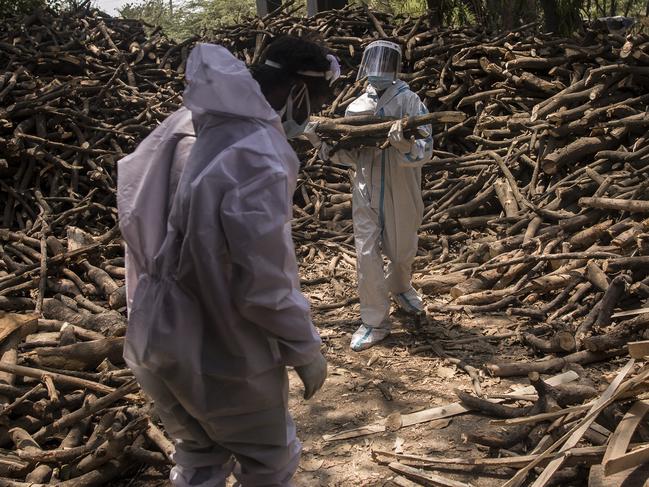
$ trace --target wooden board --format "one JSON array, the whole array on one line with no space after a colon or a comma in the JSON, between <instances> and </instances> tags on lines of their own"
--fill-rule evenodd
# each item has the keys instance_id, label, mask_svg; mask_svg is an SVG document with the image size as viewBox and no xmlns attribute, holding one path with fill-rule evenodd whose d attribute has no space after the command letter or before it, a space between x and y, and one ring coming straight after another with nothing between
<instances>
[{"instance_id":1,"label":"wooden board","mask_svg":"<svg viewBox=\"0 0 649 487\"><path fill-rule=\"evenodd\" d=\"M645 357L649 357L649 340L643 340L645 341L629 342L628 345L629 354L632 358L641 359Z\"/></svg>"},{"instance_id":2,"label":"wooden board","mask_svg":"<svg viewBox=\"0 0 649 487\"><path fill-rule=\"evenodd\" d=\"M460 482L423 470L393 462L389 464L389 468L393 471L412 479L423 485L428 485L444 487L471 487L471 484Z\"/></svg>"},{"instance_id":3,"label":"wooden board","mask_svg":"<svg viewBox=\"0 0 649 487\"><path fill-rule=\"evenodd\" d=\"M409 414L401 415L400 420L400 427L404 427L449 417L461 414L470 410L462 404L458 402L443 406L437 407ZM387 429L387 420L384 419L379 422L330 435L323 435L324 441L333 441L353 438L386 431ZM578 374L573 371L568 371L545 380L549 385L554 386L571 382L579 378ZM526 386L512 391L511 395L530 394L535 392L534 386ZM493 402L502 402L504 399L498 399Z\"/></svg>"},{"instance_id":4,"label":"wooden board","mask_svg":"<svg viewBox=\"0 0 649 487\"><path fill-rule=\"evenodd\" d=\"M5 352L17 346L26 336L37 332L38 326L38 316L35 314L20 314L0 312L0 356Z\"/></svg>"},{"instance_id":5,"label":"wooden board","mask_svg":"<svg viewBox=\"0 0 649 487\"><path fill-rule=\"evenodd\" d=\"M608 462L604 463L604 471L607 476L621 472L625 470L649 463L649 443L635 450L620 456L610 459Z\"/></svg>"},{"instance_id":6,"label":"wooden board","mask_svg":"<svg viewBox=\"0 0 649 487\"><path fill-rule=\"evenodd\" d=\"M649 400L643 400L635 402L620 422L610 438L609 444L602 463L605 466L612 460L625 454L637 427L642 422L644 418L649 412Z\"/></svg>"}]
</instances>

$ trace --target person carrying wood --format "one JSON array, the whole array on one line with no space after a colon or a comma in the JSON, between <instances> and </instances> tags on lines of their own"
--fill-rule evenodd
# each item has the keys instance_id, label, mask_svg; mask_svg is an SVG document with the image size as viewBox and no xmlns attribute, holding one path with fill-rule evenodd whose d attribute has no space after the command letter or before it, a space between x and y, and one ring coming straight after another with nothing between
<instances>
[{"instance_id":1,"label":"person carrying wood","mask_svg":"<svg viewBox=\"0 0 649 487\"><path fill-rule=\"evenodd\" d=\"M390 294L399 307L411 314L423 313L423 301L411 284L412 266L418 247L418 230L423 217L423 202L421 192L421 166L432 158L433 143L431 125L419 127L420 138L405 138L400 119L393 124L388 137L390 146L384 150L374 147L338 151L330 156L330 146L317 135L317 122L312 122L305 128L305 135L319 151L322 159L353 166L355 170L353 185L352 211L357 259L357 268L362 326L352 335L351 348L356 351L367 349L387 337L390 332ZM348 106L345 116L372 115L399 119L429 113L418 95L410 90L407 84L397 78L401 63L401 50L398 44L381 40L370 43L364 52L357 79L368 78L367 91ZM390 260L385 272L382 253Z\"/></svg>"},{"instance_id":2,"label":"person carrying wood","mask_svg":"<svg viewBox=\"0 0 649 487\"><path fill-rule=\"evenodd\" d=\"M248 67L220 45L197 44L187 61L184 106L168 118L129 155L118 163L118 207L122 234L127 246L126 264L129 323L123 356L145 392L153 399L157 413L176 446L170 479L175 487L223 486L232 471L243 486L288 486L298 465L301 448L289 410L287 366L293 366L304 384L307 400L325 383L327 364L320 351L321 340L311 321L308 303L299 290L296 259L291 238L292 199L300 163L286 136L298 134L309 118L310 107L324 102L336 66L319 45L303 39L285 37L270 44L264 64Z\"/></svg>"}]
</instances>

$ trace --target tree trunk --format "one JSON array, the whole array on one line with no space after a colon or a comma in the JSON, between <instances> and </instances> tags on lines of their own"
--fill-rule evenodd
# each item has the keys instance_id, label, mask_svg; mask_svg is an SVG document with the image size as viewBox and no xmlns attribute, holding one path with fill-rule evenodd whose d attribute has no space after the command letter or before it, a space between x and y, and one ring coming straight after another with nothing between
<instances>
[{"instance_id":1,"label":"tree trunk","mask_svg":"<svg viewBox=\"0 0 649 487\"><path fill-rule=\"evenodd\" d=\"M432 26L441 26L443 22L442 15L441 0L426 0L429 18Z\"/></svg>"},{"instance_id":2,"label":"tree trunk","mask_svg":"<svg viewBox=\"0 0 649 487\"><path fill-rule=\"evenodd\" d=\"M541 5L544 15L545 22L544 23L544 27L546 32L555 32L555 33L559 31L559 18L557 10L557 0L541 0Z\"/></svg>"}]
</instances>

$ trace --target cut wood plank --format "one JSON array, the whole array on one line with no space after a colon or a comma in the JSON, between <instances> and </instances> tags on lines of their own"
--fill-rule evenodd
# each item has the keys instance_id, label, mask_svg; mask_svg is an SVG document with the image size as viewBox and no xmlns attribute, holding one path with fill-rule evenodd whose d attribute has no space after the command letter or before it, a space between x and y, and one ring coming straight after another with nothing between
<instances>
[{"instance_id":1,"label":"cut wood plank","mask_svg":"<svg viewBox=\"0 0 649 487\"><path fill-rule=\"evenodd\" d=\"M649 356L649 340L643 340L645 341L629 342L628 345L629 355L633 358L637 359L641 359L645 357Z\"/></svg>"},{"instance_id":2,"label":"cut wood plank","mask_svg":"<svg viewBox=\"0 0 649 487\"><path fill-rule=\"evenodd\" d=\"M462 414L471 410L458 402L447 405L433 408L409 414L401 415L401 427L409 426ZM323 435L324 441L334 441L354 438L386 431L386 418L375 423L337 433L330 435ZM550 378L545 382L553 386L571 382L579 378L578 374L573 371L568 371ZM526 386L511 392L508 396L513 396L523 394L532 394L536 390L531 386ZM505 399L498 399L493 402L503 402Z\"/></svg>"},{"instance_id":3,"label":"cut wood plank","mask_svg":"<svg viewBox=\"0 0 649 487\"><path fill-rule=\"evenodd\" d=\"M423 470L393 462L388 465L391 470L407 477L415 480L423 485L431 486L450 487L472 487L472 485L467 483L457 481L440 476Z\"/></svg>"},{"instance_id":4,"label":"cut wood plank","mask_svg":"<svg viewBox=\"0 0 649 487\"><path fill-rule=\"evenodd\" d=\"M530 416L495 420L491 420L490 423L496 425L530 424L550 420L569 414L583 411L589 409L592 405L592 403L588 403L583 405L574 406L546 413L542 413Z\"/></svg>"},{"instance_id":5,"label":"cut wood plank","mask_svg":"<svg viewBox=\"0 0 649 487\"><path fill-rule=\"evenodd\" d=\"M611 317L612 318L631 316L647 313L649 313L649 307L645 308L639 308L639 309L623 311L614 313Z\"/></svg>"},{"instance_id":6,"label":"cut wood plank","mask_svg":"<svg viewBox=\"0 0 649 487\"><path fill-rule=\"evenodd\" d=\"M379 450L372 450L372 456L393 458L402 462L415 462L421 467L441 468L456 467L464 468L468 466L474 466L500 468L504 467L519 468L525 467L529 463L539 457L541 454L533 454L510 457L493 458L475 457L457 457L453 458L441 457L433 457L402 454ZM606 450L606 446L574 448L567 453L560 452L556 452L551 456L546 458L540 465L544 465L556 458L560 456L566 456L566 465L588 465L601 464L601 460Z\"/></svg>"},{"instance_id":7,"label":"cut wood plank","mask_svg":"<svg viewBox=\"0 0 649 487\"><path fill-rule=\"evenodd\" d=\"M612 475L634 467L649 463L649 444L618 457L613 458L604 464L604 470L606 475Z\"/></svg>"},{"instance_id":8,"label":"cut wood plank","mask_svg":"<svg viewBox=\"0 0 649 487\"><path fill-rule=\"evenodd\" d=\"M0 356L6 351L15 347L30 334L36 333L38 329L38 315L34 314L21 314L7 313L0 311Z\"/></svg>"},{"instance_id":9,"label":"cut wood plank","mask_svg":"<svg viewBox=\"0 0 649 487\"><path fill-rule=\"evenodd\" d=\"M632 437L638 426L649 412L649 400L642 400L636 402L625 415L616 428L611 437L609 443L606 453L602 462L608 475L608 471L607 466L612 460L622 456L626 453Z\"/></svg>"}]
</instances>

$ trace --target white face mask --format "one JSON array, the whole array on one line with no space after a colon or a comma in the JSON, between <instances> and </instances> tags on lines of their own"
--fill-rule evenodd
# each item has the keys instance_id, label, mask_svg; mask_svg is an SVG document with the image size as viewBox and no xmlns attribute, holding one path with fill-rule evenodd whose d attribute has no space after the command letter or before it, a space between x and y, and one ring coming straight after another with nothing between
<instances>
[{"instance_id":1,"label":"white face mask","mask_svg":"<svg viewBox=\"0 0 649 487\"><path fill-rule=\"evenodd\" d=\"M303 133L306 126L308 124L310 112L310 104L308 90L305 84L297 93L294 94L295 87L292 88L287 99L287 101L284 107L277 112L281 116L286 115L282 125L288 140L296 137ZM299 106L306 101L307 112L307 116L302 124L298 124L293 117L293 106Z\"/></svg>"}]
</instances>

